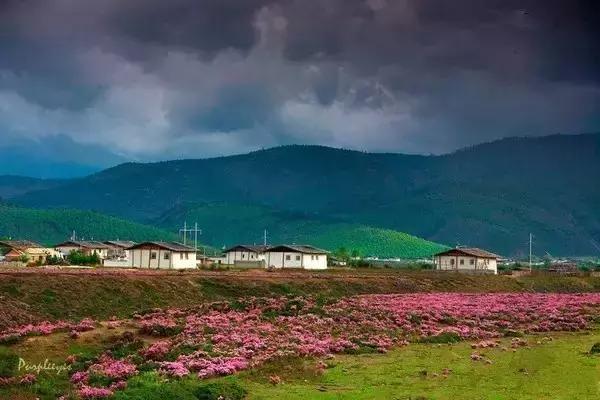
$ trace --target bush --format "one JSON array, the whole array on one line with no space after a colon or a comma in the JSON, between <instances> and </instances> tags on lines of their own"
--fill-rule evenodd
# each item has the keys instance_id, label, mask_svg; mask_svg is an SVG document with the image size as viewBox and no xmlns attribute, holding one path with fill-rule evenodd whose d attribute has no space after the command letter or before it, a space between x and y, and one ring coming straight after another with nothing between
<instances>
[{"instance_id":1,"label":"bush","mask_svg":"<svg viewBox=\"0 0 600 400\"><path fill-rule=\"evenodd\" d=\"M419 340L420 343L438 344L447 343L457 343L461 341L461 337L457 333L453 332L444 332L437 335L425 337Z\"/></svg>"},{"instance_id":2,"label":"bush","mask_svg":"<svg viewBox=\"0 0 600 400\"><path fill-rule=\"evenodd\" d=\"M87 255L81 251L76 250L69 253L67 257L68 262L72 265L100 265L100 260L98 254L94 253L90 255Z\"/></svg>"},{"instance_id":3,"label":"bush","mask_svg":"<svg viewBox=\"0 0 600 400\"><path fill-rule=\"evenodd\" d=\"M50 256L46 258L46 265L62 265L65 263L64 260L57 256L53 255Z\"/></svg>"},{"instance_id":4,"label":"bush","mask_svg":"<svg viewBox=\"0 0 600 400\"><path fill-rule=\"evenodd\" d=\"M10 378L17 375L18 369L19 358L16 354L11 351L7 349L0 348L0 378Z\"/></svg>"},{"instance_id":5,"label":"bush","mask_svg":"<svg viewBox=\"0 0 600 400\"><path fill-rule=\"evenodd\" d=\"M247 392L237 381L235 378L227 378L220 381L206 384L197 388L195 395L198 400L242 400L246 396Z\"/></svg>"},{"instance_id":6,"label":"bush","mask_svg":"<svg viewBox=\"0 0 600 400\"><path fill-rule=\"evenodd\" d=\"M600 354L600 342L598 342L594 344L590 350L590 354Z\"/></svg>"},{"instance_id":7,"label":"bush","mask_svg":"<svg viewBox=\"0 0 600 400\"><path fill-rule=\"evenodd\" d=\"M108 348L114 358L121 359L126 357L130 355L137 354L138 351L143 348L145 344L141 339L135 339L131 341L127 340L120 340L115 343Z\"/></svg>"}]
</instances>

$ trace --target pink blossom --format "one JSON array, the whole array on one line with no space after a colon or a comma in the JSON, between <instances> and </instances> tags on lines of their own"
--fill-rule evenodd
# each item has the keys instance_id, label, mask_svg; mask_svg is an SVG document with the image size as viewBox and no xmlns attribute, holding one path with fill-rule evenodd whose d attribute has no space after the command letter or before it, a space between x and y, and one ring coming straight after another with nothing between
<instances>
[{"instance_id":1,"label":"pink blossom","mask_svg":"<svg viewBox=\"0 0 600 400\"><path fill-rule=\"evenodd\" d=\"M126 360L116 360L107 355L102 355L97 363L94 364L89 367L88 371L113 379L125 379L133 375L137 374L137 367L132 363Z\"/></svg>"},{"instance_id":2,"label":"pink blossom","mask_svg":"<svg viewBox=\"0 0 600 400\"><path fill-rule=\"evenodd\" d=\"M78 391L78 395L83 399L98 399L107 398L113 395L115 393L111 390L106 388L101 388L84 385L84 386L80 387Z\"/></svg>"},{"instance_id":3,"label":"pink blossom","mask_svg":"<svg viewBox=\"0 0 600 400\"><path fill-rule=\"evenodd\" d=\"M177 377L181 377L189 375L190 372L185 366L182 362L162 362L158 364L160 367L159 372L163 374L172 376Z\"/></svg>"}]
</instances>

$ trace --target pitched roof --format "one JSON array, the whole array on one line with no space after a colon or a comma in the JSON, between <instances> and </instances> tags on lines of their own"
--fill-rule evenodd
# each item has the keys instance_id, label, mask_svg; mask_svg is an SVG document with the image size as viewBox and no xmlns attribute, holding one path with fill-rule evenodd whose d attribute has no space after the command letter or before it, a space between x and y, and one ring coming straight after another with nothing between
<instances>
[{"instance_id":1,"label":"pitched roof","mask_svg":"<svg viewBox=\"0 0 600 400\"><path fill-rule=\"evenodd\" d=\"M99 241L67 241L62 243L61 243L54 246L55 247L77 247L91 249L108 249L111 247Z\"/></svg>"},{"instance_id":2,"label":"pitched roof","mask_svg":"<svg viewBox=\"0 0 600 400\"><path fill-rule=\"evenodd\" d=\"M117 240L115 241L104 241L103 243L108 245L111 246L125 248L129 248L137 244L133 241L121 241Z\"/></svg>"},{"instance_id":3,"label":"pitched roof","mask_svg":"<svg viewBox=\"0 0 600 400\"><path fill-rule=\"evenodd\" d=\"M308 254L328 254L329 252L325 250L317 248L313 246L309 245L287 245L283 244L285 245L280 245L269 247L267 251L286 251L303 253Z\"/></svg>"},{"instance_id":4,"label":"pitched roof","mask_svg":"<svg viewBox=\"0 0 600 400\"><path fill-rule=\"evenodd\" d=\"M256 253L262 253L266 251L270 246L260 245L237 245L235 246L230 248L226 250L223 251L226 253L232 251L239 250L243 250L250 251Z\"/></svg>"},{"instance_id":5,"label":"pitched roof","mask_svg":"<svg viewBox=\"0 0 600 400\"><path fill-rule=\"evenodd\" d=\"M136 244L127 249L135 249L143 247L149 247L159 249L164 249L177 252L196 252L197 250L192 247L176 242L149 241L148 242L144 242Z\"/></svg>"},{"instance_id":6,"label":"pitched roof","mask_svg":"<svg viewBox=\"0 0 600 400\"><path fill-rule=\"evenodd\" d=\"M463 247L459 247L457 248L451 249L435 254L435 256L440 256L450 254L455 254L456 252L476 257L485 258L501 258L501 256L482 249L477 248Z\"/></svg>"},{"instance_id":7,"label":"pitched roof","mask_svg":"<svg viewBox=\"0 0 600 400\"><path fill-rule=\"evenodd\" d=\"M0 241L0 246L2 246L17 249L38 248L39 248L43 247L39 244L31 241L25 240L4 240Z\"/></svg>"}]
</instances>

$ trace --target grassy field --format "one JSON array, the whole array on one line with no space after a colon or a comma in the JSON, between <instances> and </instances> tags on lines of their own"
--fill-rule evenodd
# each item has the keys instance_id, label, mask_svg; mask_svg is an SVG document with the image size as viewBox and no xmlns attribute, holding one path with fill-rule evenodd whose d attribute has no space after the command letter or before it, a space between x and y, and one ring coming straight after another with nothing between
<instances>
[{"instance_id":1,"label":"grassy field","mask_svg":"<svg viewBox=\"0 0 600 400\"><path fill-rule=\"evenodd\" d=\"M287 359L230 377L200 381L192 377L170 383L160 382L155 375L146 373L134 379L129 388L115 398L133 400L197 399L192 393L204 385L233 383L247 394L247 400L299 399L334 400L382 399L423 400L485 400L573 400L597 399L600 394L600 355L588 355L592 344L600 341L600 330L588 333L558 333L525 337L531 345L511 351L499 348L489 349L482 352L492 363L470 360L472 351L468 342L449 345L414 344L382 354L341 355L326 361L326 370L319 370L315 358ZM64 333L41 337L35 337L10 348L0 346L0 355L9 351L31 363L43 362L46 358L61 365L68 354L96 355L122 330L99 329L85 334L74 344ZM0 398L18 400L53 399L69 389L68 376L64 373L42 372L33 386L0 390ZM277 375L282 382L274 385L269 377ZM502 340L508 347L508 339Z\"/></svg>"},{"instance_id":2,"label":"grassy field","mask_svg":"<svg viewBox=\"0 0 600 400\"><path fill-rule=\"evenodd\" d=\"M232 377L199 381L195 377L167 382L154 373L144 372L130 380L128 388L114 396L117 400L214 399L198 394L211 392L211 385L221 388L230 384L234 392L244 394L248 400L294 399L383 399L424 400L596 399L600 394L600 356L587 354L594 343L600 342L600 326L589 332L571 333L552 333L526 336L529 346L506 350L499 348L479 350L491 363L470 360L472 350L469 341L452 344L413 344L381 354L343 354L325 360L326 369L318 367L320 360L312 358L288 358L239 373ZM94 270L25 271L5 270L0 272L0 329L30 321L65 319L76 320L87 316L106 321L110 316L129 317L135 312L156 307L187 307L214 300L234 300L241 297L312 296L318 299L333 299L357 294L435 292L600 292L600 278L536 275L529 277L479 276L386 270L333 270L324 272L206 271L179 273ZM138 332L132 321L110 330L106 323L74 340L65 332L29 337L13 345L0 346L0 360L10 354L23 358L29 365L48 361L62 364L67 356L74 354L83 359L95 357L107 349L115 349L125 331ZM0 384L0 399L14 400L53 399L71 389L66 373L41 372L35 384L4 387ZM158 339L135 333L146 345ZM509 347L510 338L504 338L503 346ZM272 384L275 375L282 383Z\"/></svg>"},{"instance_id":3,"label":"grassy field","mask_svg":"<svg viewBox=\"0 0 600 400\"><path fill-rule=\"evenodd\" d=\"M379 399L468 400L476 399L495 400L550 400L595 399L600 397L600 357L586 354L594 343L600 341L600 332L596 331L590 334L552 334L554 340L534 344L542 337L529 337L532 347L519 349L514 352L491 349L483 352L493 363L474 362L470 359L471 349L468 343L438 346L432 345L412 345L380 355L339 356L329 362L330 366L323 375L312 373L308 362L295 364L290 368L268 368L239 375L240 380L249 393L248 400L296 399L337 400ZM275 386L268 382L269 373L279 372L284 383ZM451 370L446 377L443 372L445 368Z\"/></svg>"}]
</instances>

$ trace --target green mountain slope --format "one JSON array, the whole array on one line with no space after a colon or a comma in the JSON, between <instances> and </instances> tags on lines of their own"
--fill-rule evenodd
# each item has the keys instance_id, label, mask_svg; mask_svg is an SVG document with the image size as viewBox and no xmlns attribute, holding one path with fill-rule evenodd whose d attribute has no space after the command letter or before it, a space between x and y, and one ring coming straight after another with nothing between
<instances>
[{"instance_id":1,"label":"green mountain slope","mask_svg":"<svg viewBox=\"0 0 600 400\"><path fill-rule=\"evenodd\" d=\"M0 175L0 199L8 199L34 191L44 190L60 186L66 183L68 181L58 180L48 180L28 177L9 175Z\"/></svg>"},{"instance_id":2,"label":"green mountain slope","mask_svg":"<svg viewBox=\"0 0 600 400\"><path fill-rule=\"evenodd\" d=\"M0 204L0 237L11 237L17 239L26 239L36 241L51 246L69 238L74 229L79 237L91 240L114 240L118 239L139 241L148 240L178 240L177 235L165 230L99 214L94 212L77 210L44 210L30 209Z\"/></svg>"},{"instance_id":3,"label":"green mountain slope","mask_svg":"<svg viewBox=\"0 0 600 400\"><path fill-rule=\"evenodd\" d=\"M310 244L333 251L342 247L348 250L357 250L361 255L391 258L405 258L410 259L431 257L434 253L442 250L445 246L396 231L376 228L354 223L349 223L333 219L321 219L315 216L276 210L261 206L219 203L182 205L176 207L152 222L173 231L181 225L182 221L198 222L203 231L202 240L216 247L227 247L242 243L248 244L263 243L264 230L267 230L269 243L295 243Z\"/></svg>"},{"instance_id":4,"label":"green mountain slope","mask_svg":"<svg viewBox=\"0 0 600 400\"><path fill-rule=\"evenodd\" d=\"M184 160L145 164L124 164L55 188L27 193L13 200L29 206L89 209L142 222L155 219L178 204L189 202L219 202L263 205L286 211L308 213L358 224L405 232L441 243L480 246L504 255L524 255L527 250L527 239L530 232L535 235L534 251L541 255L547 252L556 255L600 255L600 134L558 135L536 138L512 138L473 147L444 156L411 156L399 154L374 154L312 146L287 146L235 156L201 160Z\"/></svg>"}]
</instances>

